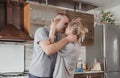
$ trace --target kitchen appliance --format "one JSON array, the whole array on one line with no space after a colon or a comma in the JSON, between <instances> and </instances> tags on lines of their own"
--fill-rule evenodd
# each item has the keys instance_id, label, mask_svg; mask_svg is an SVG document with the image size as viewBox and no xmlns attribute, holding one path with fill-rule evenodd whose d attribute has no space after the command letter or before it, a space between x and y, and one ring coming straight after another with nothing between
<instances>
[{"instance_id":1,"label":"kitchen appliance","mask_svg":"<svg viewBox=\"0 0 120 78\"><path fill-rule=\"evenodd\" d=\"M104 62L104 66L105 78L120 78L120 26L110 25L103 25L103 52Z\"/></svg>"},{"instance_id":2,"label":"kitchen appliance","mask_svg":"<svg viewBox=\"0 0 120 78\"><path fill-rule=\"evenodd\" d=\"M14 45L8 44L10 45L6 44L0 44L0 71L1 75L2 73L17 72L24 72L24 45Z\"/></svg>"},{"instance_id":3,"label":"kitchen appliance","mask_svg":"<svg viewBox=\"0 0 120 78\"><path fill-rule=\"evenodd\" d=\"M95 28L94 35L95 33L94 40L94 45L86 46L86 59L87 63L89 63L94 64L92 63L95 57L96 59L97 57L98 62L100 62L102 66L102 70L104 71L104 78L120 78L120 26L112 25L98 25L100 26L95 26Z\"/></svg>"}]
</instances>

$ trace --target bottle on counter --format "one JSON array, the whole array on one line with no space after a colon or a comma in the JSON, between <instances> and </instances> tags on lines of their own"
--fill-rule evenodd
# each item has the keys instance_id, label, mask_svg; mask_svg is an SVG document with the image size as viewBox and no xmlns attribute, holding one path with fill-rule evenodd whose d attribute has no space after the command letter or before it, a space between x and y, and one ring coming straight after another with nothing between
<instances>
[{"instance_id":1,"label":"bottle on counter","mask_svg":"<svg viewBox=\"0 0 120 78\"><path fill-rule=\"evenodd\" d=\"M94 61L93 68L90 70L101 71L101 66L100 61L99 63L95 57Z\"/></svg>"},{"instance_id":2,"label":"bottle on counter","mask_svg":"<svg viewBox=\"0 0 120 78\"><path fill-rule=\"evenodd\" d=\"M87 70L87 66L85 62L83 62L82 65L82 70L85 71Z\"/></svg>"},{"instance_id":3,"label":"bottle on counter","mask_svg":"<svg viewBox=\"0 0 120 78\"><path fill-rule=\"evenodd\" d=\"M82 65L82 63L80 59L77 63L76 70L76 72L83 72Z\"/></svg>"}]
</instances>

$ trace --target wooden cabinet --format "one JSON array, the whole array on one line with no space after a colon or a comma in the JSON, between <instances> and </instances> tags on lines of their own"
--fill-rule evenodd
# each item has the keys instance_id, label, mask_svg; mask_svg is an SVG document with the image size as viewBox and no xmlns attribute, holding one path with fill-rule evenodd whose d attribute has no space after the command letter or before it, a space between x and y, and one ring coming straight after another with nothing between
<instances>
[{"instance_id":1,"label":"wooden cabinet","mask_svg":"<svg viewBox=\"0 0 120 78\"><path fill-rule=\"evenodd\" d=\"M4 0L6 1L1 0L4 2L0 2L0 28L2 31L2 28L8 24L12 24L13 25L17 28L22 30L23 31L24 31L23 27L24 28L23 24L24 26L24 15L23 17L24 11L23 12L24 5L27 3L20 3L20 1L16 0Z\"/></svg>"},{"instance_id":2,"label":"wooden cabinet","mask_svg":"<svg viewBox=\"0 0 120 78\"><path fill-rule=\"evenodd\" d=\"M75 73L74 78L103 78L103 73L85 73L81 74L76 74Z\"/></svg>"},{"instance_id":3,"label":"wooden cabinet","mask_svg":"<svg viewBox=\"0 0 120 78\"><path fill-rule=\"evenodd\" d=\"M78 74L73 77L75 78L87 78L89 76L85 74Z\"/></svg>"},{"instance_id":4,"label":"wooden cabinet","mask_svg":"<svg viewBox=\"0 0 120 78\"><path fill-rule=\"evenodd\" d=\"M32 40L29 36L25 29L24 22L24 9L23 11L24 6L26 3L14 0L2 0L2 3L0 0L0 40L7 41L25 41Z\"/></svg>"},{"instance_id":5,"label":"wooden cabinet","mask_svg":"<svg viewBox=\"0 0 120 78\"><path fill-rule=\"evenodd\" d=\"M4 25L5 27L6 23L6 7L5 9L6 5L3 1L3 0L2 1L0 0L0 32L2 29Z\"/></svg>"},{"instance_id":6,"label":"wooden cabinet","mask_svg":"<svg viewBox=\"0 0 120 78\"><path fill-rule=\"evenodd\" d=\"M92 74L88 75L91 77L89 78L103 78L103 74L99 73L95 73L97 74Z\"/></svg>"}]
</instances>

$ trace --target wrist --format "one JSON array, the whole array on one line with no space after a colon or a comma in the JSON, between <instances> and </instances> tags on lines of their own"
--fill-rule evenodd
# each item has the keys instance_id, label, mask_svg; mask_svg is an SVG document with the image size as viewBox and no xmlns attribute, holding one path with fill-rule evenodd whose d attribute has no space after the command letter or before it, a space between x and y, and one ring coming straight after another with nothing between
<instances>
[{"instance_id":1,"label":"wrist","mask_svg":"<svg viewBox=\"0 0 120 78\"><path fill-rule=\"evenodd\" d=\"M68 44L69 40L68 37L65 37L64 39Z\"/></svg>"}]
</instances>

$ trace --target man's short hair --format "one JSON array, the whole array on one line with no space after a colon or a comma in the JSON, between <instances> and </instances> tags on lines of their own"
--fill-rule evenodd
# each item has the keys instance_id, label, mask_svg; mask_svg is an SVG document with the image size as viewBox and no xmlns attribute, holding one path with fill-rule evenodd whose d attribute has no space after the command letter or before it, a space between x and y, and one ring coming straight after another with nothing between
<instances>
[{"instance_id":1,"label":"man's short hair","mask_svg":"<svg viewBox=\"0 0 120 78\"><path fill-rule=\"evenodd\" d=\"M67 14L61 13L57 13L57 15L67 16L65 15Z\"/></svg>"},{"instance_id":2,"label":"man's short hair","mask_svg":"<svg viewBox=\"0 0 120 78\"><path fill-rule=\"evenodd\" d=\"M62 13L57 13L56 16L60 16L58 15L62 16L66 16L68 19L68 16L66 14Z\"/></svg>"}]
</instances>

